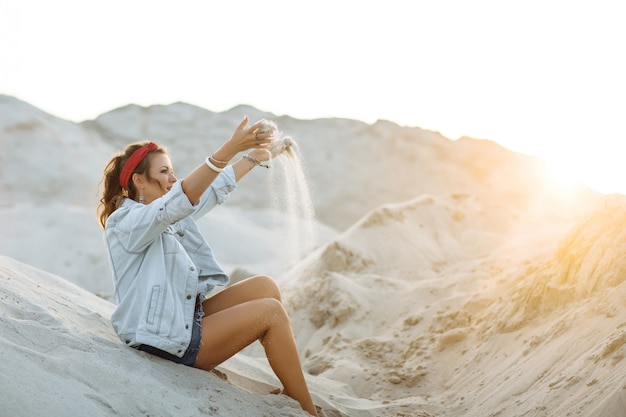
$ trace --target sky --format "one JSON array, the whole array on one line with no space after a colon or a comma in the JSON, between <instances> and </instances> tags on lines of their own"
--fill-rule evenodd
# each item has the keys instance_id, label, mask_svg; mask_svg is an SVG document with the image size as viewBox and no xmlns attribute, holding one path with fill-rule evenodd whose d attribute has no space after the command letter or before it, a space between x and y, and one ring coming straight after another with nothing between
<instances>
[{"instance_id":1,"label":"sky","mask_svg":"<svg viewBox=\"0 0 626 417\"><path fill-rule=\"evenodd\" d=\"M341 117L372 123L379 119L436 131L453 140L463 136L493 140L510 149L545 158L562 180L578 180L604 193L626 193L626 30L626 9L619 0L429 0L344 0L305 2L290 0L176 0L0 0L0 94L10 94L58 117L76 121L92 119L105 112L132 103L146 106L183 101L217 112L245 103L261 110L302 119Z\"/></svg>"}]
</instances>

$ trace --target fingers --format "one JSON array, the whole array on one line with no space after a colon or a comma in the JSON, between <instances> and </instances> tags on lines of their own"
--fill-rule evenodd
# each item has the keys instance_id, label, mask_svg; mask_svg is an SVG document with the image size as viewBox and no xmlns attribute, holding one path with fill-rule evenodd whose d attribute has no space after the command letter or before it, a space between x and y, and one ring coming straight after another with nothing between
<instances>
[{"instance_id":1,"label":"fingers","mask_svg":"<svg viewBox=\"0 0 626 417\"><path fill-rule=\"evenodd\" d=\"M246 126L249 120L248 116L246 115L240 124L239 126L238 124L237 130L241 130L245 129Z\"/></svg>"},{"instance_id":2,"label":"fingers","mask_svg":"<svg viewBox=\"0 0 626 417\"><path fill-rule=\"evenodd\" d=\"M272 130L267 131L262 128L266 125L266 121L263 118L252 125L247 129L248 134L252 136L254 143L253 148L266 148L272 145L274 138L274 131Z\"/></svg>"},{"instance_id":3,"label":"fingers","mask_svg":"<svg viewBox=\"0 0 626 417\"><path fill-rule=\"evenodd\" d=\"M261 120L259 120L250 126L249 130L254 131L261 127L263 125L264 121L262 118Z\"/></svg>"},{"instance_id":4,"label":"fingers","mask_svg":"<svg viewBox=\"0 0 626 417\"><path fill-rule=\"evenodd\" d=\"M255 143L257 146L266 147L272 144L274 140L274 136L272 132L262 132L257 130L254 134Z\"/></svg>"},{"instance_id":5,"label":"fingers","mask_svg":"<svg viewBox=\"0 0 626 417\"><path fill-rule=\"evenodd\" d=\"M240 150L253 149L265 149L271 147L274 141L274 131L263 131L261 128L265 125L265 120L262 119L249 126L248 125L249 117L245 116L242 122L237 127L231 140L235 142L237 147Z\"/></svg>"}]
</instances>

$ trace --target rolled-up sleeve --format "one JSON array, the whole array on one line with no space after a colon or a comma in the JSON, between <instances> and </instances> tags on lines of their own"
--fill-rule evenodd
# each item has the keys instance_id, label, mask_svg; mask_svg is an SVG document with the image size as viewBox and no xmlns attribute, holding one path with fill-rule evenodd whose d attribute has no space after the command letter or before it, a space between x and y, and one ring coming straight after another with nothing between
<instances>
[{"instance_id":1,"label":"rolled-up sleeve","mask_svg":"<svg viewBox=\"0 0 626 417\"><path fill-rule=\"evenodd\" d=\"M231 165L224 169L202 195L199 202L195 206L193 216L196 220L201 217L218 205L220 205L227 200L231 192L235 191L237 187L234 171Z\"/></svg>"}]
</instances>

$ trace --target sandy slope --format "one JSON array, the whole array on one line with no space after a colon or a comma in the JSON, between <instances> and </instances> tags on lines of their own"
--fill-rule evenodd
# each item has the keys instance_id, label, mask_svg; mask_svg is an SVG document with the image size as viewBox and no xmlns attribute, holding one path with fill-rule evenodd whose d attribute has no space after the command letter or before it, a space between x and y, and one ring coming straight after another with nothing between
<instances>
[{"instance_id":1,"label":"sandy slope","mask_svg":"<svg viewBox=\"0 0 626 417\"><path fill-rule=\"evenodd\" d=\"M493 142L464 138L454 142L430 132L382 121L370 126L355 121L334 119L301 121L284 116L277 119L281 128L296 137L303 150L318 215L318 248L305 250L303 260L285 259L290 239L280 218L268 206L267 179L259 169L250 176L228 203L200 225L235 279L249 272L272 272L281 283L315 401L335 415L400 417L447 416L626 416L626 283L626 196L603 196L584 188L567 188L547 181L539 160L505 150ZM78 125L50 116L12 97L0 96L0 191L0 255L0 264L1 352L3 359L1 410L15 417L44 413L57 416L88 415L301 415L291 400L266 394L278 384L258 347L251 347L219 368L228 375L229 383L212 374L178 366L123 347L109 326L112 305L67 281L106 297L110 294L110 280L100 232L93 216L100 171L113 151L129 141L149 137L169 146L183 173L197 163L198 149L214 148L246 112L253 118L270 115L242 105L220 115L182 103L144 108L131 105Z\"/></svg>"},{"instance_id":2,"label":"sandy slope","mask_svg":"<svg viewBox=\"0 0 626 417\"><path fill-rule=\"evenodd\" d=\"M484 207L476 197L454 195L438 197L426 196L375 210L331 243L313 254L284 277L283 287L316 403L347 416L551 416L555 415L622 416L625 404L626 298L624 255L626 248L626 196L607 197L599 207L573 225L553 224L551 228L516 224L507 210ZM52 415L141 415L297 415L289 399L267 395L278 383L256 348L237 356L219 368L229 376L230 384L211 374L171 364L124 347L113 333L108 320L113 305L57 277L2 256L0 263L2 320L3 392L2 409L15 416L40 414L44 409Z\"/></svg>"},{"instance_id":3,"label":"sandy slope","mask_svg":"<svg viewBox=\"0 0 626 417\"><path fill-rule=\"evenodd\" d=\"M495 207L472 196L424 196L403 204L391 205L375 210L334 242L319 251L292 272L286 291L308 372L351 385L357 397L388 403L385 416L406 411L405 403L436 416L552 416L556 415L625 416L626 386L626 261L626 196L607 197L596 210L573 224L550 222L535 225L517 221L510 208Z\"/></svg>"},{"instance_id":4,"label":"sandy slope","mask_svg":"<svg viewBox=\"0 0 626 417\"><path fill-rule=\"evenodd\" d=\"M77 416L194 416L198 415L221 416L290 416L309 415L300 410L296 402L285 396L251 394L230 384L214 374L179 365L132 350L122 345L110 326L110 317L113 305L58 277L5 257L0 257L0 306L2 313L0 323L0 354L3 359L1 382L0 410L3 416L25 416L42 415L70 417Z\"/></svg>"}]
</instances>

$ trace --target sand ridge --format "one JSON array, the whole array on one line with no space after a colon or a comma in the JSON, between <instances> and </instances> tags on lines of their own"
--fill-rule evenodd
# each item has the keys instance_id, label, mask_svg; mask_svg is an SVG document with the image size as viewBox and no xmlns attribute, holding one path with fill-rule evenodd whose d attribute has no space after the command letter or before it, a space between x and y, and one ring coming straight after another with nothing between
<instances>
[{"instance_id":1,"label":"sand ridge","mask_svg":"<svg viewBox=\"0 0 626 417\"><path fill-rule=\"evenodd\" d=\"M313 227L316 237L296 261L285 261L287 237L267 197L267 178L262 171L253 172L226 203L199 224L235 280L253 273L271 273L280 282L314 400L331 416L429 417L476 416L622 416L626 405L626 315L624 269L626 196L604 196L583 187L566 188L550 181L538 159L514 153L490 141L462 138L453 142L434 132L380 121L372 125L341 119L302 121L241 106L219 114L182 103L165 106L126 106L79 125L61 120L12 97L0 96L0 142L4 147L0 169L0 254L0 306L2 310L0 352L5 357L0 408L13 416L43 414L63 416L94 415L304 415L293 401L270 393L279 385L257 344L221 365L219 375L181 367L122 346L110 326L111 283L95 212L100 171L111 153L129 141L151 138L170 147L179 172L197 165L198 150L214 147L244 115L272 118L299 142L317 216Z\"/></svg>"}]
</instances>

